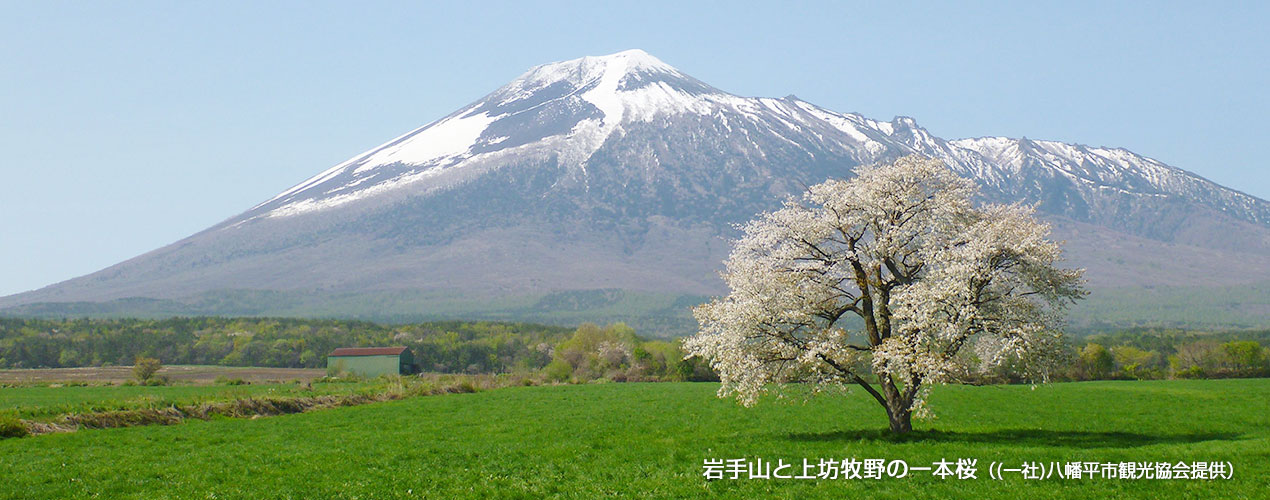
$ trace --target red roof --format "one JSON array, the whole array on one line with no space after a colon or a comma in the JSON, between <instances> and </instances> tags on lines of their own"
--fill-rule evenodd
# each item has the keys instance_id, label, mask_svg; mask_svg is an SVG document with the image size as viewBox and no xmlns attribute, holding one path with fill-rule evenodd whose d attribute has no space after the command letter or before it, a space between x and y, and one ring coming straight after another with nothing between
<instances>
[{"instance_id":1,"label":"red roof","mask_svg":"<svg viewBox=\"0 0 1270 500\"><path fill-rule=\"evenodd\" d=\"M399 355L407 349L406 347L367 347L363 348L337 348L328 356L365 356L388 355Z\"/></svg>"}]
</instances>

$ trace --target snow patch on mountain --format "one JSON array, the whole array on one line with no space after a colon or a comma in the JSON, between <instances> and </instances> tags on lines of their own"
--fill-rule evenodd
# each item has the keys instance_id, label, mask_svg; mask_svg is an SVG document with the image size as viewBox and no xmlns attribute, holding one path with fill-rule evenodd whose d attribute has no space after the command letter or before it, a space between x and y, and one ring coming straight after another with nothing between
<instances>
[{"instance_id":1,"label":"snow patch on mountain","mask_svg":"<svg viewBox=\"0 0 1270 500\"><path fill-rule=\"evenodd\" d=\"M561 160L567 165L579 168L586 175L585 163L613 132L619 127L626 106L618 91L618 87L624 77L632 68L648 65L651 58L641 51L627 51L604 58L585 58L579 63L580 67L588 69L590 73L598 75L588 90L580 95L581 99L591 104L600 111L601 117L583 119L569 133L574 139L572 146L561 153Z\"/></svg>"},{"instance_id":2,"label":"snow patch on mountain","mask_svg":"<svg viewBox=\"0 0 1270 500\"><path fill-rule=\"evenodd\" d=\"M394 163L413 164L422 164L468 153L489 124L495 121L498 117L490 117L486 112L473 115L449 118L422 129L399 143L387 148L382 149L365 159L353 173L358 174L380 166Z\"/></svg>"}]
</instances>

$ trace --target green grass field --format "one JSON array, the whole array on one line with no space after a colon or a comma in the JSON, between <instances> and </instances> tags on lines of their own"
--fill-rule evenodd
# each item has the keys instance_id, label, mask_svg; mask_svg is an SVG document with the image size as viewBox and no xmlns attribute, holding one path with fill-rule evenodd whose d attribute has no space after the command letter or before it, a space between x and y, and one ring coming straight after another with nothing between
<instances>
[{"instance_id":1,"label":"green grass field","mask_svg":"<svg viewBox=\"0 0 1270 500\"><path fill-rule=\"evenodd\" d=\"M1240 380L1070 383L1041 386L940 387L932 397L939 419L921 424L911 436L896 440L881 431L886 423L881 409L863 394L817 398L805 403L771 402L749 409L714 397L715 384L618 384L507 388L472 394L450 394L252 420L218 419L177 425L93 430L0 441L0 498L313 498L620 497L952 498L1267 498L1270 480L1270 379ZM946 459L977 458L979 479L937 479L917 471L904 478L832 480L704 480L702 462L712 458L759 458L799 463L805 458L901 459L914 466ZM1001 482L988 478L987 464L995 461L1017 465L1024 461L1170 462L1219 461L1233 463L1232 480L1024 480L1016 474Z\"/></svg>"}]
</instances>

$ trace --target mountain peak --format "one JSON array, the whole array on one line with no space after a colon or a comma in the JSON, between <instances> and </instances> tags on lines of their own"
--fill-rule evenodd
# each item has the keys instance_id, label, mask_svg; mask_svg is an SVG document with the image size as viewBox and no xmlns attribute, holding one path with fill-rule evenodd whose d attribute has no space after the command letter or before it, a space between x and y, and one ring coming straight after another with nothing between
<instances>
[{"instance_id":1,"label":"mountain peak","mask_svg":"<svg viewBox=\"0 0 1270 500\"><path fill-rule=\"evenodd\" d=\"M624 64L628 71L632 70L657 71L666 71L677 72L677 70L654 56L640 49L629 49L624 51L602 56L587 56L573 61L584 61L601 62L605 64Z\"/></svg>"},{"instance_id":2,"label":"mountain peak","mask_svg":"<svg viewBox=\"0 0 1270 500\"><path fill-rule=\"evenodd\" d=\"M907 116L895 116L892 121L891 124L899 129L921 129L914 118Z\"/></svg>"},{"instance_id":3,"label":"mountain peak","mask_svg":"<svg viewBox=\"0 0 1270 500\"><path fill-rule=\"evenodd\" d=\"M560 82L565 82L578 87L600 80L606 76L620 78L628 75L646 73L663 73L675 75L682 75L678 70L640 49L631 49L611 54L599 56L587 56L575 59L545 64L533 67L514 81L513 85L518 83L523 87L544 87Z\"/></svg>"}]
</instances>

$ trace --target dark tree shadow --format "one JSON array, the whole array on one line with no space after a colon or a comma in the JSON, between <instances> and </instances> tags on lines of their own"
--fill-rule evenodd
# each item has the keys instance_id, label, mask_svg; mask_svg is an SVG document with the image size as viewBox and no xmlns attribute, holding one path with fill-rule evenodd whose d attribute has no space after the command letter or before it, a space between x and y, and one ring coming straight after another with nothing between
<instances>
[{"instance_id":1,"label":"dark tree shadow","mask_svg":"<svg viewBox=\"0 0 1270 500\"><path fill-rule=\"evenodd\" d=\"M1124 432L1059 431L1032 429L1007 429L979 432L966 432L931 430L915 430L906 434L896 435L884 429L873 430L841 431L822 433L791 433L787 435L788 440L805 442L860 441L878 441L902 443L927 441L942 442L996 443L1026 446L1044 446L1090 448L1104 447L1127 448L1159 444L1177 444L1219 440L1230 441L1241 439L1242 435L1237 433L1209 432L1182 434L1144 434Z\"/></svg>"}]
</instances>

